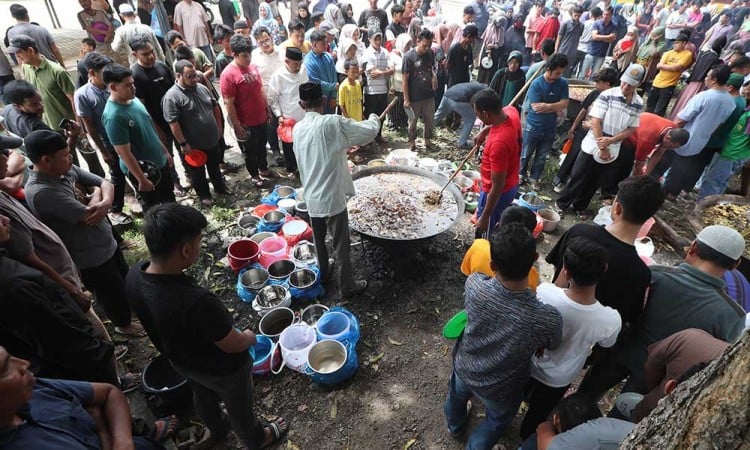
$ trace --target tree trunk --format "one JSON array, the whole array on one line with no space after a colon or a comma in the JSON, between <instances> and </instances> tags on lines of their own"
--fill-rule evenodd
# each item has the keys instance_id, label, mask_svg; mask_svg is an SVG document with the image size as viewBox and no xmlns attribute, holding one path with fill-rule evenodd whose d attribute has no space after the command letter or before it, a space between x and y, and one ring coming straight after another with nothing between
<instances>
[{"instance_id":1,"label":"tree trunk","mask_svg":"<svg viewBox=\"0 0 750 450\"><path fill-rule=\"evenodd\" d=\"M673 393L661 400L657 408L639 424L620 446L620 450L642 449L647 450L695 449L740 450L750 449L750 331L745 331L741 338L720 357L699 373L679 385Z\"/></svg>"}]
</instances>

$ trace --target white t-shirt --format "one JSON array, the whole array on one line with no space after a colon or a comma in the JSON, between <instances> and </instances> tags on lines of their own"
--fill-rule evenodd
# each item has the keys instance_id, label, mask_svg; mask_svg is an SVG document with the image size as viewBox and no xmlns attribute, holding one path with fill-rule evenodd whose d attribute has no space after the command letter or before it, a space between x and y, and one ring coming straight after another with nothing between
<instances>
[{"instance_id":1,"label":"white t-shirt","mask_svg":"<svg viewBox=\"0 0 750 450\"><path fill-rule=\"evenodd\" d=\"M593 345L598 344L603 347L608 348L615 344L618 335L621 328L621 317L615 309L604 306L597 302L591 305L582 305L575 302L566 295L563 289L558 287L551 283L543 283L537 289L536 293L539 300L558 309L562 316L563 322L562 342L558 348L554 350L545 349L544 355L540 358L533 355L531 365L531 377L551 387L564 387L570 384L583 367Z\"/></svg>"}]
</instances>

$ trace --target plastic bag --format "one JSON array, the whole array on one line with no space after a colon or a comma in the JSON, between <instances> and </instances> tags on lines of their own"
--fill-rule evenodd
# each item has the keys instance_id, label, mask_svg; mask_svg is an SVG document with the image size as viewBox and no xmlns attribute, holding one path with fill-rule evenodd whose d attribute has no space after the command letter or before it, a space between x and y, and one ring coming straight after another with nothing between
<instances>
[{"instance_id":1,"label":"plastic bag","mask_svg":"<svg viewBox=\"0 0 750 450\"><path fill-rule=\"evenodd\" d=\"M609 206L604 206L600 208L597 214L593 220L595 224L603 226L607 226L612 223L611 212L611 206L607 205Z\"/></svg>"},{"instance_id":2,"label":"plastic bag","mask_svg":"<svg viewBox=\"0 0 750 450\"><path fill-rule=\"evenodd\" d=\"M320 272L317 265L306 265L305 267L313 271L316 275L316 281L310 286L304 289L296 288L290 285L288 288L291 296L293 300L312 300L325 297L325 287L323 287L320 278Z\"/></svg>"},{"instance_id":3,"label":"plastic bag","mask_svg":"<svg viewBox=\"0 0 750 450\"><path fill-rule=\"evenodd\" d=\"M568 154L572 146L573 140L571 139L567 139L563 145L561 149L561 153L564 154Z\"/></svg>"},{"instance_id":4,"label":"plastic bag","mask_svg":"<svg viewBox=\"0 0 750 450\"><path fill-rule=\"evenodd\" d=\"M263 232L267 232L278 233L282 227L285 222L285 219L281 219L281 221L277 222L268 222L262 219L258 222L256 230L257 233Z\"/></svg>"},{"instance_id":5,"label":"plastic bag","mask_svg":"<svg viewBox=\"0 0 750 450\"><path fill-rule=\"evenodd\" d=\"M356 349L356 343L350 342L343 343L347 350L347 358L345 364L338 370L332 373L324 374L320 374L313 371L306 364L303 373L310 375L313 381L320 384L329 385L339 384L351 378L358 368L358 357Z\"/></svg>"}]
</instances>

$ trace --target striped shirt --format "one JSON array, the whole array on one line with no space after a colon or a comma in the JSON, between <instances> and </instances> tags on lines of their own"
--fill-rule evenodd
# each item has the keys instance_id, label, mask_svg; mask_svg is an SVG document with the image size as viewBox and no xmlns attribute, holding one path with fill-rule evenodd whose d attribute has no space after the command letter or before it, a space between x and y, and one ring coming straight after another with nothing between
<instances>
[{"instance_id":1,"label":"striped shirt","mask_svg":"<svg viewBox=\"0 0 750 450\"><path fill-rule=\"evenodd\" d=\"M589 112L590 117L601 119L602 123L602 132L604 136L614 136L628 128L635 128L639 126L641 113L643 109L643 100L637 93L633 95L632 101L628 103L620 88L616 87L602 92L592 106ZM581 150L588 154L594 154L598 149L593 131L589 130L581 145ZM609 150L612 157L608 162L614 161L619 154L621 142L617 141L609 146Z\"/></svg>"},{"instance_id":2,"label":"striped shirt","mask_svg":"<svg viewBox=\"0 0 750 450\"><path fill-rule=\"evenodd\" d=\"M377 78L373 78L369 76L369 71L375 69L383 71L386 70L392 66L389 56L389 52L381 46L380 51L375 50L371 45L365 50L363 58L365 65L365 71L368 73L367 82L364 93L368 95L387 94L389 89L389 77L384 76Z\"/></svg>"},{"instance_id":3,"label":"striped shirt","mask_svg":"<svg viewBox=\"0 0 750 450\"><path fill-rule=\"evenodd\" d=\"M454 369L460 378L479 396L496 400L510 399L522 391L530 376L531 356L540 348L554 349L560 345L562 334L562 317L555 307L538 302L534 292L529 289L522 291L509 291L496 278L476 273L468 277L465 286L465 308L469 318L463 335L454 348Z\"/></svg>"}]
</instances>

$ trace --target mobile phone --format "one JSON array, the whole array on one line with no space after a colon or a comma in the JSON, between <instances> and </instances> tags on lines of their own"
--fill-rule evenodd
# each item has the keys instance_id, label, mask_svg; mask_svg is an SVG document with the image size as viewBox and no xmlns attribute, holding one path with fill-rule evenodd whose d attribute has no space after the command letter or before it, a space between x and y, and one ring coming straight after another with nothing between
<instances>
[{"instance_id":1,"label":"mobile phone","mask_svg":"<svg viewBox=\"0 0 750 450\"><path fill-rule=\"evenodd\" d=\"M58 128L64 130L68 130L71 128L75 126L75 122L71 120L63 117L58 125Z\"/></svg>"}]
</instances>

